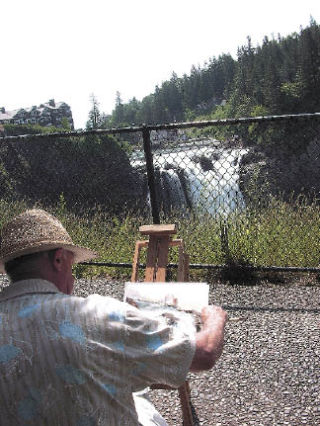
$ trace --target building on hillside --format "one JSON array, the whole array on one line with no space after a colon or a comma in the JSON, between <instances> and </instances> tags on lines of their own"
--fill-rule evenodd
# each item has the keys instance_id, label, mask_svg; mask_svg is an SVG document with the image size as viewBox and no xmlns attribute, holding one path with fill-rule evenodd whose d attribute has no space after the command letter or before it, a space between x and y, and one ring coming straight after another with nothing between
<instances>
[{"instance_id":1,"label":"building on hillside","mask_svg":"<svg viewBox=\"0 0 320 426\"><path fill-rule=\"evenodd\" d=\"M17 110L7 111L4 107L0 107L0 124L38 124L47 127L51 126L60 127L65 127L65 124L69 124L71 130L74 130L74 124L71 109L65 102L57 102L57 104L53 98L47 103L42 104L39 106L33 106L29 108L21 108Z\"/></svg>"}]
</instances>

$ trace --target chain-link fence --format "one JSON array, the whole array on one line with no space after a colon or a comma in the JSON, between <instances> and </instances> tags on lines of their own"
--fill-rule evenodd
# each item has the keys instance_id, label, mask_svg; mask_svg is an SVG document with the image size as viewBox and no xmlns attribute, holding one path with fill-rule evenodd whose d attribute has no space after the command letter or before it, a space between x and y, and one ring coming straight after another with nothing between
<instances>
[{"instance_id":1,"label":"chain-link fence","mask_svg":"<svg viewBox=\"0 0 320 426\"><path fill-rule=\"evenodd\" d=\"M0 183L2 200L13 201L24 201L28 204L40 204L50 208L62 203L67 209L76 212L91 212L98 208L113 214L121 211L135 209L137 199L141 199L145 184L143 177L130 163L130 154L131 148L125 137L115 136L102 133L88 132L72 133L29 135L17 137L6 137L1 140L1 164ZM147 207L140 203L139 208L143 210Z\"/></svg>"},{"instance_id":2,"label":"chain-link fence","mask_svg":"<svg viewBox=\"0 0 320 426\"><path fill-rule=\"evenodd\" d=\"M193 263L198 265L237 264L249 267L265 266L314 268L318 265L320 245L318 235L320 222L319 211L320 175L320 113L285 116L261 117L191 123L183 123L81 132L17 136L6 136L0 139L1 158L0 163L1 223L22 209L32 206L42 206L62 218L78 243L89 245L101 252L101 260L113 262L130 262L139 225L145 223L174 222L178 224L180 236L184 238Z\"/></svg>"}]
</instances>

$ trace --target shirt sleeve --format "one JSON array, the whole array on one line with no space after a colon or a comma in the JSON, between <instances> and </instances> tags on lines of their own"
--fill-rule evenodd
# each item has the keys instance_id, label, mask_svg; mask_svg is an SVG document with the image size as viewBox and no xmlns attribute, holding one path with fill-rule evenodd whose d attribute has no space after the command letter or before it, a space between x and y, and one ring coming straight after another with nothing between
<instances>
[{"instance_id":1,"label":"shirt sleeve","mask_svg":"<svg viewBox=\"0 0 320 426\"><path fill-rule=\"evenodd\" d=\"M179 387L185 380L195 352L195 327L191 315L170 308L166 309L160 308L151 312L138 309L131 305L112 298L95 295L91 295L86 300L86 306L83 312L89 321L88 317L95 318L95 329L99 329L99 350L103 352L99 353L99 361L112 358L114 372L124 377L126 387L130 386L132 392L139 391L152 384L163 384L173 387Z\"/></svg>"},{"instance_id":2,"label":"shirt sleeve","mask_svg":"<svg viewBox=\"0 0 320 426\"><path fill-rule=\"evenodd\" d=\"M131 381L134 387L133 391L139 390L151 384L164 384L173 387L177 387L182 384L186 377L190 367L195 351L195 328L191 315L176 311L175 309L160 309L154 312L146 314L128 305L127 306L126 321L125 352L131 367L130 372Z\"/></svg>"}]
</instances>

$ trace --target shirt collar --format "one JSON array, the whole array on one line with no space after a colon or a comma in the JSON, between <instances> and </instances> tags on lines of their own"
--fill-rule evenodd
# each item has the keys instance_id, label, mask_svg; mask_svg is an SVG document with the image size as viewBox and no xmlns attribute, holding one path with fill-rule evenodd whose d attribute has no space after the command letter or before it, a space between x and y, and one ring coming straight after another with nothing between
<instances>
[{"instance_id":1,"label":"shirt collar","mask_svg":"<svg viewBox=\"0 0 320 426\"><path fill-rule=\"evenodd\" d=\"M15 282L4 288L0 294L0 301L2 301L17 297L22 296L29 294L34 294L38 293L47 294L60 293L57 287L52 283L48 281L41 279L26 279L28 280L23 280Z\"/></svg>"}]
</instances>

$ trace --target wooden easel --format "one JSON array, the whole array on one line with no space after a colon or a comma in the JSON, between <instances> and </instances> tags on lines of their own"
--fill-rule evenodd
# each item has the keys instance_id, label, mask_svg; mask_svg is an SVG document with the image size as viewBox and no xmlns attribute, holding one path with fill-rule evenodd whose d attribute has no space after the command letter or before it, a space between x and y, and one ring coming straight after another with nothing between
<instances>
[{"instance_id":1,"label":"wooden easel","mask_svg":"<svg viewBox=\"0 0 320 426\"><path fill-rule=\"evenodd\" d=\"M140 240L136 242L134 255L131 281L135 283L138 279L140 253L142 248L147 248L147 255L145 277L144 281L149 282L165 282L166 278L166 272L168 261L168 257L169 247L179 247L179 253L178 270L177 279L181 282L187 282L189 279L189 256L185 253L182 239L172 239L172 235L176 233L176 227L173 223L169 225L148 225L142 226L138 229L142 235L149 235L149 240ZM182 411L183 423L184 426L193 426L193 419L190 401L190 388L187 380L178 389ZM172 389L171 387L163 385L153 385L151 389Z\"/></svg>"}]
</instances>

